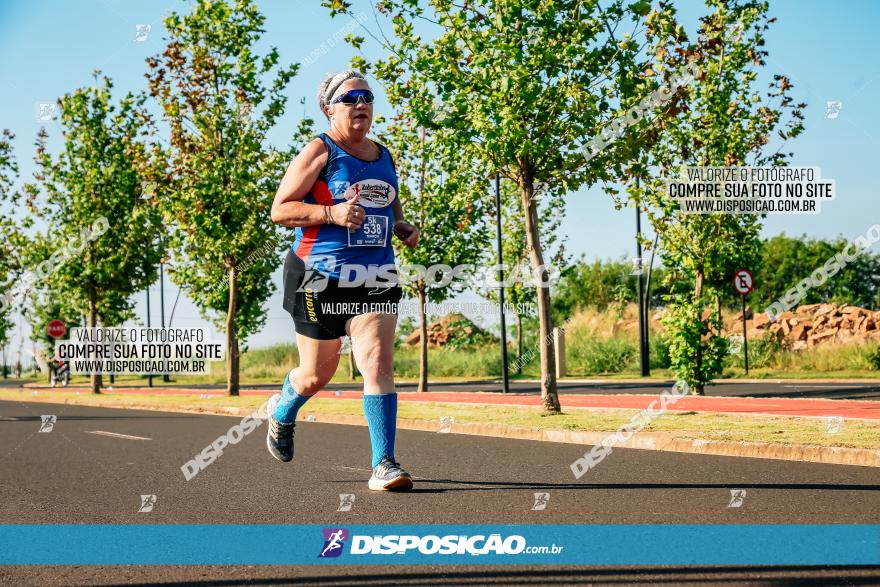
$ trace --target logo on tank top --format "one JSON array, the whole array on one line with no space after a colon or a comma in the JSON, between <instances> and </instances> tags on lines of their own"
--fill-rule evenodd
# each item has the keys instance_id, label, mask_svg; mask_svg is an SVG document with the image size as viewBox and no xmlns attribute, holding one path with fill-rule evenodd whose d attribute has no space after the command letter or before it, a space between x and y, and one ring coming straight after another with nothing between
<instances>
[{"instance_id":1,"label":"logo on tank top","mask_svg":"<svg viewBox=\"0 0 880 587\"><path fill-rule=\"evenodd\" d=\"M336 181L332 182L332 186L331 190L334 198L342 198L350 186L351 185L349 181Z\"/></svg>"},{"instance_id":2,"label":"logo on tank top","mask_svg":"<svg viewBox=\"0 0 880 587\"><path fill-rule=\"evenodd\" d=\"M346 200L350 200L357 195L360 195L359 203L366 208L379 208L386 207L393 201L396 196L396 189L390 184L381 180L368 179L359 181L349 186L344 195Z\"/></svg>"}]
</instances>

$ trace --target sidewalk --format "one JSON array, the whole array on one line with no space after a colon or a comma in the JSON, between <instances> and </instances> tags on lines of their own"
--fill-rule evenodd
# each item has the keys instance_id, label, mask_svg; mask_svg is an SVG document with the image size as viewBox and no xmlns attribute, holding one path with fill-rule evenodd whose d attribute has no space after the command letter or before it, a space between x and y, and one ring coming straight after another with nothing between
<instances>
[{"instance_id":1,"label":"sidewalk","mask_svg":"<svg viewBox=\"0 0 880 587\"><path fill-rule=\"evenodd\" d=\"M837 400L825 399L724 397L685 396L666 408L671 411L784 416L818 417L839 416L849 419L880 420L880 401ZM535 394L468 392L432 392L421 394L413 392L399 392L398 397L402 401L438 403L479 404L501 406L525 406L540 407L541 398ZM563 408L645 409L660 396L640 394L591 395L559 393L560 401ZM182 387L176 388L105 388L110 393L125 395L193 395L201 397L222 397L226 395L223 390L208 390ZM320 391L319 397L331 399L360 399L362 391ZM87 391L85 387L54 388L29 383L24 389L37 390L41 394L50 394L54 391ZM241 390L241 396L268 396L277 392L277 388Z\"/></svg>"}]
</instances>

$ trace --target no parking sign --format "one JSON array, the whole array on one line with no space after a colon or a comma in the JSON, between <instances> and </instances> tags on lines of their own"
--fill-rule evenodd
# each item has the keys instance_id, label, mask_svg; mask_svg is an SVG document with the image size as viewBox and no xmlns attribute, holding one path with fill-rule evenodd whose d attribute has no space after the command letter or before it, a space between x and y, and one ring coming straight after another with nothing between
<instances>
[{"instance_id":1,"label":"no parking sign","mask_svg":"<svg viewBox=\"0 0 880 587\"><path fill-rule=\"evenodd\" d=\"M750 293L754 288L754 278L750 271L746 269L741 269L736 271L733 281L735 289L740 295L744 296Z\"/></svg>"}]
</instances>

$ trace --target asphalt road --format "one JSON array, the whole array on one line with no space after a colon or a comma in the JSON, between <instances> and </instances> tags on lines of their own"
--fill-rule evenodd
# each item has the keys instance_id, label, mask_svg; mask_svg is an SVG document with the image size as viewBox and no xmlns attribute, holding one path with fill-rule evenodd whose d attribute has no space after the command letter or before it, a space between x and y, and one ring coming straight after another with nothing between
<instances>
[{"instance_id":1,"label":"asphalt road","mask_svg":"<svg viewBox=\"0 0 880 587\"><path fill-rule=\"evenodd\" d=\"M863 383L793 382L771 380L764 382L726 382L706 387L706 396L727 397L790 398L880 400L880 384L872 381ZM597 394L602 395L625 394L658 394L670 388L670 382L650 380L645 382L626 382L611 380L583 382L563 380L557 383L559 392L569 394ZM501 385L499 381L482 380L461 382L435 382L430 384L430 392L501 392ZM156 389L162 389L162 385L202 390L216 390L225 389L225 385L203 384L188 384L185 377L180 377L170 384L160 384L160 378L156 377ZM539 383L524 381L510 381L510 392L540 394ZM327 386L326 391L359 389L359 384L335 383ZM396 386L399 391L417 391L417 383L398 382ZM0 387L20 387L20 380L0 380ZM241 390L266 389L272 386L263 385L242 385ZM133 386L126 384L115 387L121 389ZM139 387L147 386L145 382Z\"/></svg>"},{"instance_id":2,"label":"asphalt road","mask_svg":"<svg viewBox=\"0 0 880 587\"><path fill-rule=\"evenodd\" d=\"M398 434L398 460L415 475L416 489L407 495L368 492L369 442L365 427L301 422L297 428L297 457L286 465L273 460L266 451L263 426L224 453L222 457L189 482L179 468L238 420L219 416L99 408L39 403L0 402L0 523L288 523L292 524L487 523L562 524L697 523L880 523L880 478L875 468L617 449L580 481L574 480L568 465L585 452L583 446L401 430ZM2 567L0 581L44 585L81 584L151 584L178 581L199 585L343 584L347 585L603 584L682 583L779 585L802 584L880 584L880 567L847 569L773 568L658 568L453 567L200 567ZM143 493L157 495L157 505L151 513L138 513ZM41 414L55 414L59 419L50 433L39 433ZM351 512L337 512L341 492L356 495ZM546 510L532 511L537 490L551 494ZM729 507L733 488L747 490L741 507Z\"/></svg>"}]
</instances>

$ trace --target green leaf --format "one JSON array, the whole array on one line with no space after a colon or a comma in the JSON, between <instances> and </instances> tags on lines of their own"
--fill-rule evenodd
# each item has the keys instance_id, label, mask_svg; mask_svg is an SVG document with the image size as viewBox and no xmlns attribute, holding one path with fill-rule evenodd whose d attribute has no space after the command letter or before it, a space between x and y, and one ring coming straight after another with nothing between
<instances>
[{"instance_id":1,"label":"green leaf","mask_svg":"<svg viewBox=\"0 0 880 587\"><path fill-rule=\"evenodd\" d=\"M651 5L650 1L646 0L640 0L637 2L635 2L629 5L629 10L635 14L643 17L647 15L650 11Z\"/></svg>"}]
</instances>

